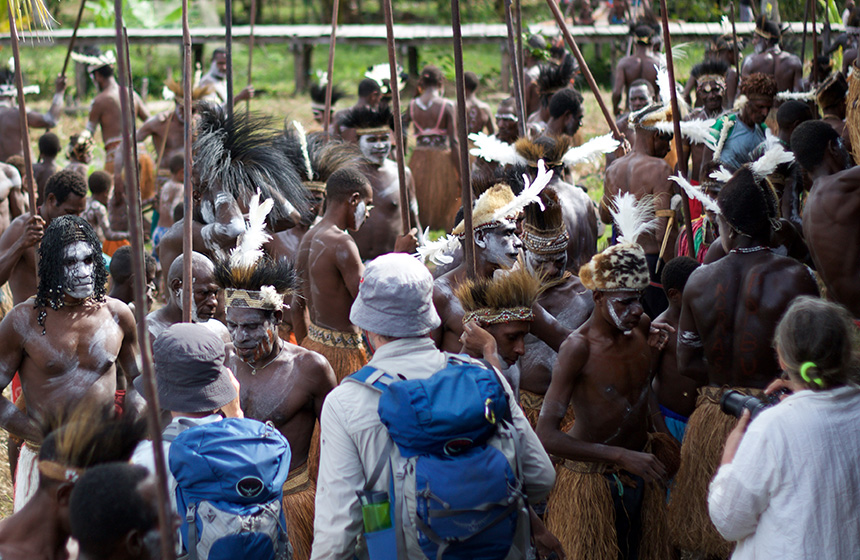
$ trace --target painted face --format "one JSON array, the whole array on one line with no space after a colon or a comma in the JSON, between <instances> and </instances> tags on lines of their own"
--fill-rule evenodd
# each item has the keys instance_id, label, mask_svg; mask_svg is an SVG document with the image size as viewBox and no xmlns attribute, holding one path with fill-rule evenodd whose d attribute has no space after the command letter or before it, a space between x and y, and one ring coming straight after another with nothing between
<instances>
[{"instance_id":1,"label":"painted face","mask_svg":"<svg viewBox=\"0 0 860 560\"><path fill-rule=\"evenodd\" d=\"M95 256L93 248L87 243L83 241L78 241L65 246L63 258L63 268L64 282L63 289L66 294L77 299L84 299L93 294L95 282L94 276Z\"/></svg>"},{"instance_id":2,"label":"painted face","mask_svg":"<svg viewBox=\"0 0 860 560\"><path fill-rule=\"evenodd\" d=\"M639 85L630 88L628 94L628 103L630 107L630 111L633 112L640 110L652 103L652 96L647 87L643 85Z\"/></svg>"},{"instance_id":3,"label":"painted face","mask_svg":"<svg viewBox=\"0 0 860 560\"><path fill-rule=\"evenodd\" d=\"M519 135L518 124L518 118L515 112L511 109L503 109L501 107L495 117L498 127L498 138L503 141L509 143L515 142Z\"/></svg>"},{"instance_id":4,"label":"painted face","mask_svg":"<svg viewBox=\"0 0 860 560\"><path fill-rule=\"evenodd\" d=\"M710 112L716 111L722 108L723 95L724 91L724 87L714 80L710 80L703 83L698 84L697 91L697 96L703 100L705 109Z\"/></svg>"},{"instance_id":5,"label":"painted face","mask_svg":"<svg viewBox=\"0 0 860 560\"><path fill-rule=\"evenodd\" d=\"M381 166L387 158L391 148L391 143L389 134L367 134L359 136L359 147L364 156L376 165Z\"/></svg>"},{"instance_id":6,"label":"painted face","mask_svg":"<svg viewBox=\"0 0 860 560\"><path fill-rule=\"evenodd\" d=\"M641 301L642 293L634 291L626 291L606 294L605 298L607 311L612 321L617 328L627 334L639 325L640 319L644 311Z\"/></svg>"},{"instance_id":7,"label":"painted face","mask_svg":"<svg viewBox=\"0 0 860 560\"><path fill-rule=\"evenodd\" d=\"M509 267L513 265L517 258L522 247L522 243L516 234L516 227L514 223L507 223L496 228L479 232L475 239L476 245L482 249L486 261L504 267Z\"/></svg>"},{"instance_id":8,"label":"painted face","mask_svg":"<svg viewBox=\"0 0 860 560\"><path fill-rule=\"evenodd\" d=\"M567 253L563 251L558 253L547 255L541 255L526 251L525 256L526 264L531 272L536 275L544 275L550 280L561 278L564 273L567 262Z\"/></svg>"},{"instance_id":9,"label":"painted face","mask_svg":"<svg viewBox=\"0 0 860 560\"><path fill-rule=\"evenodd\" d=\"M488 332L495 338L497 345L497 351L508 367L512 367L525 352L524 340L525 336L530 330L530 322L524 321L512 321L514 322L496 324L485 327Z\"/></svg>"},{"instance_id":10,"label":"painted face","mask_svg":"<svg viewBox=\"0 0 860 560\"><path fill-rule=\"evenodd\" d=\"M277 337L277 326L271 315L262 310L228 307L226 312L227 322L227 327L230 333L236 353L244 362L252 364L265 359L271 354Z\"/></svg>"},{"instance_id":11,"label":"painted face","mask_svg":"<svg viewBox=\"0 0 860 560\"><path fill-rule=\"evenodd\" d=\"M355 223L354 231L358 231L369 216L370 211L373 207L368 205L365 200L360 200L357 205L354 212L354 225Z\"/></svg>"}]
</instances>

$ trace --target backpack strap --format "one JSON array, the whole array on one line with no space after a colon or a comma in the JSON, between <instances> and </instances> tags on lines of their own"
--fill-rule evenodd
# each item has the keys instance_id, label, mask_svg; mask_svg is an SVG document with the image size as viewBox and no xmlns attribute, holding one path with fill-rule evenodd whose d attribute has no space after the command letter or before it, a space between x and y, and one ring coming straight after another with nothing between
<instances>
[{"instance_id":1,"label":"backpack strap","mask_svg":"<svg viewBox=\"0 0 860 560\"><path fill-rule=\"evenodd\" d=\"M359 383L379 392L385 391L390 384L399 380L398 378L388 373L368 365L366 365L351 375L346 377L343 381L349 381Z\"/></svg>"}]
</instances>

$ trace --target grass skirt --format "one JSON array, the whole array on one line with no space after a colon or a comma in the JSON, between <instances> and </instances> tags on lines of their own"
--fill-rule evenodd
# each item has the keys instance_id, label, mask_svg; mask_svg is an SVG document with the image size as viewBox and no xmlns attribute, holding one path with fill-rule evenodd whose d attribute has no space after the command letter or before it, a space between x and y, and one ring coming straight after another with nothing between
<instances>
[{"instance_id":1,"label":"grass skirt","mask_svg":"<svg viewBox=\"0 0 860 560\"><path fill-rule=\"evenodd\" d=\"M721 537L710 520L707 501L709 485L719 466L727 437L737 422L735 418L721 411L719 401L725 389L712 387L702 387L699 391L696 409L690 417L681 451L681 466L673 483L669 505L669 520L675 546L685 550L703 553L708 556L728 558L735 546ZM740 388L734 388L748 394L761 395L763 391Z\"/></svg>"},{"instance_id":2,"label":"grass skirt","mask_svg":"<svg viewBox=\"0 0 860 560\"><path fill-rule=\"evenodd\" d=\"M313 541L316 485L309 475L309 462L291 471L284 486L284 493L283 504L288 535L294 552L293 556L294 560L309 560Z\"/></svg>"},{"instance_id":3,"label":"grass skirt","mask_svg":"<svg viewBox=\"0 0 860 560\"><path fill-rule=\"evenodd\" d=\"M545 396L520 389L519 401L525 415L534 430L536 429L538 420ZM568 407L566 414L562 420L560 429L564 432L569 431L574 422L574 413L572 407Z\"/></svg>"},{"instance_id":4,"label":"grass skirt","mask_svg":"<svg viewBox=\"0 0 860 560\"><path fill-rule=\"evenodd\" d=\"M431 230L444 230L448 233L455 225L454 220L461 203L459 175L452 160L451 150L420 146L415 147L409 165L413 175L419 211L419 218L423 227L429 226Z\"/></svg>"},{"instance_id":5,"label":"grass skirt","mask_svg":"<svg viewBox=\"0 0 860 560\"><path fill-rule=\"evenodd\" d=\"M355 333L344 333L323 328L310 323L308 327L308 336L302 341L301 346L306 349L316 352L324 356L328 361L335 373L338 384L346 377L357 371L367 363L367 356L360 335Z\"/></svg>"}]
</instances>

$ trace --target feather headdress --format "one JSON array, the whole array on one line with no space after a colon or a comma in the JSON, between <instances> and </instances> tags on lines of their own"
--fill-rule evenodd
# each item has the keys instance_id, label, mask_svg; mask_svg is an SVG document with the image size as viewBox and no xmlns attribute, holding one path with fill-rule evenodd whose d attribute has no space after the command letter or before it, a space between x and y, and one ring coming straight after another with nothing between
<instances>
[{"instance_id":1,"label":"feather headdress","mask_svg":"<svg viewBox=\"0 0 860 560\"><path fill-rule=\"evenodd\" d=\"M17 89L15 85L4 84L0 84L0 98L15 97L17 96ZM40 92L40 85L30 85L23 88L24 95L32 95L30 94L38 95Z\"/></svg>"},{"instance_id":2,"label":"feather headdress","mask_svg":"<svg viewBox=\"0 0 860 560\"><path fill-rule=\"evenodd\" d=\"M284 295L294 290L296 283L296 273L290 261L286 257L276 261L265 255L261 247L272 237L265 231L266 217L273 207L271 198L260 203L260 192L251 198L248 215L248 228L242 235L238 246L231 251L228 259L217 262L215 274L217 282L225 289L227 307L238 307L265 310L279 310L283 308Z\"/></svg>"},{"instance_id":3,"label":"feather headdress","mask_svg":"<svg viewBox=\"0 0 860 560\"><path fill-rule=\"evenodd\" d=\"M87 65L87 72L91 73L100 68L107 66L113 66L116 62L116 54L111 50L99 55L93 56L75 52L73 51L70 56L74 60L79 63Z\"/></svg>"},{"instance_id":4,"label":"feather headdress","mask_svg":"<svg viewBox=\"0 0 860 560\"><path fill-rule=\"evenodd\" d=\"M464 324L476 319L482 325L502 324L517 321L534 321L532 308L545 287L542 279L531 274L526 267L521 266L491 278L467 279L456 288L455 293L465 312L463 319Z\"/></svg>"},{"instance_id":5,"label":"feather headdress","mask_svg":"<svg viewBox=\"0 0 860 560\"><path fill-rule=\"evenodd\" d=\"M489 162L497 162L503 165L525 165L528 161L516 151L515 145L504 142L498 139L495 135L489 136L481 132L469 134L469 138L474 143L475 147L470 150L470 154L476 157L479 157Z\"/></svg>"},{"instance_id":6,"label":"feather headdress","mask_svg":"<svg viewBox=\"0 0 860 560\"><path fill-rule=\"evenodd\" d=\"M373 79L380 87L384 96L391 95L392 91L390 87L390 65L387 63L370 66L364 75L367 78ZM404 73L402 68L398 65L396 70L397 72L398 84L397 82L398 91L402 91L406 84L408 75Z\"/></svg>"},{"instance_id":7,"label":"feather headdress","mask_svg":"<svg viewBox=\"0 0 860 560\"><path fill-rule=\"evenodd\" d=\"M298 124L294 121L286 126L282 135L276 142L277 147L284 152L299 173L305 187L312 192L324 193L326 183L331 174L343 167L351 166L360 167L365 160L358 146L349 142L333 139L322 131L306 133L293 125Z\"/></svg>"},{"instance_id":8,"label":"feather headdress","mask_svg":"<svg viewBox=\"0 0 860 560\"><path fill-rule=\"evenodd\" d=\"M370 107L355 107L346 111L344 115L340 118L339 125L345 128L355 129L357 135L387 134L393 130L394 124L393 115L388 107L382 107L378 109L374 109Z\"/></svg>"},{"instance_id":9,"label":"feather headdress","mask_svg":"<svg viewBox=\"0 0 860 560\"><path fill-rule=\"evenodd\" d=\"M450 255L460 246L460 238L455 235L445 235L436 240L428 242L418 247L415 256L423 262L430 262L436 265L444 265L452 263L454 258ZM428 237L429 231L424 234L426 240Z\"/></svg>"},{"instance_id":10,"label":"feather headdress","mask_svg":"<svg viewBox=\"0 0 860 560\"><path fill-rule=\"evenodd\" d=\"M199 181L199 190L205 192L210 189L217 189L229 193L245 209L255 193L260 192L262 200L272 199L274 206L268 217L270 225L289 220L295 210L304 215L309 209L309 192L302 186L301 175L277 144L277 140L281 134L272 128L270 119L238 111L231 118L221 106L203 102L200 107L196 139L194 143L194 169Z\"/></svg>"},{"instance_id":11,"label":"feather headdress","mask_svg":"<svg viewBox=\"0 0 860 560\"><path fill-rule=\"evenodd\" d=\"M548 255L566 251L569 243L569 235L563 217L562 209L556 192L547 187L540 195L543 202L543 209L537 204L530 204L525 208L522 239L525 249L531 253L541 255Z\"/></svg>"},{"instance_id":12,"label":"feather headdress","mask_svg":"<svg viewBox=\"0 0 860 560\"><path fill-rule=\"evenodd\" d=\"M782 144L777 141L771 144L760 157L750 164L750 168L757 180L763 179L773 173L779 165L791 163L795 160L794 154L783 147Z\"/></svg>"},{"instance_id":13,"label":"feather headdress","mask_svg":"<svg viewBox=\"0 0 860 560\"><path fill-rule=\"evenodd\" d=\"M184 88L182 83L174 80L170 75L165 82L165 90L171 95L164 95L165 100L174 99L177 103L181 103L184 96ZM199 79L192 88L192 101L197 101L214 92L214 85L208 84L199 87Z\"/></svg>"},{"instance_id":14,"label":"feather headdress","mask_svg":"<svg viewBox=\"0 0 860 560\"><path fill-rule=\"evenodd\" d=\"M729 181L732 177L732 173L724 166L720 165L718 169L710 173L709 177L714 180L721 183L725 183Z\"/></svg>"},{"instance_id":15,"label":"feather headdress","mask_svg":"<svg viewBox=\"0 0 860 560\"><path fill-rule=\"evenodd\" d=\"M530 182L527 176L523 174L524 188L513 200L494 211L491 215L490 221L500 222L510 217L516 218L528 204L537 203L543 210L543 203L539 195L552 179L553 172L547 169L542 159L538 163L538 170L537 175L534 181Z\"/></svg>"},{"instance_id":16,"label":"feather headdress","mask_svg":"<svg viewBox=\"0 0 860 560\"><path fill-rule=\"evenodd\" d=\"M713 151L716 146L713 136L712 126L716 123L716 119L693 119L693 120L680 121L681 135L692 143L700 144L704 144ZM674 134L674 123L671 121L667 122L656 122L650 127L665 134Z\"/></svg>"},{"instance_id":17,"label":"feather headdress","mask_svg":"<svg viewBox=\"0 0 860 560\"><path fill-rule=\"evenodd\" d=\"M312 108L319 109L324 109L325 103L327 81L321 81L318 83L311 84L309 88L309 94L311 98L311 102ZM331 104L332 107L342 98L346 95L337 85L332 85Z\"/></svg>"},{"instance_id":18,"label":"feather headdress","mask_svg":"<svg viewBox=\"0 0 860 560\"><path fill-rule=\"evenodd\" d=\"M638 237L645 233L653 233L657 227L657 222L654 218L655 212L653 198L649 196L645 196L638 200L632 193L623 193L615 198L610 209L613 220L619 231L618 243L638 244Z\"/></svg>"},{"instance_id":19,"label":"feather headdress","mask_svg":"<svg viewBox=\"0 0 860 560\"><path fill-rule=\"evenodd\" d=\"M680 174L671 176L668 178L678 184L685 192L690 199L695 199L702 203L703 207L708 211L718 214L720 213L719 207L715 200L705 193L703 189L699 186L693 185L688 181Z\"/></svg>"},{"instance_id":20,"label":"feather headdress","mask_svg":"<svg viewBox=\"0 0 860 560\"><path fill-rule=\"evenodd\" d=\"M574 59L571 55L567 54L561 64L548 63L540 65L537 83L540 97L549 97L554 93L566 87L570 86L570 82L574 75L575 69Z\"/></svg>"},{"instance_id":21,"label":"feather headdress","mask_svg":"<svg viewBox=\"0 0 860 560\"><path fill-rule=\"evenodd\" d=\"M8 10L5 6L0 13L0 19L9 27L8 15L8 11L11 11L18 29L31 31L36 28L51 29L56 21L50 13L46 4L43 0L6 0L11 4Z\"/></svg>"},{"instance_id":22,"label":"feather headdress","mask_svg":"<svg viewBox=\"0 0 860 560\"><path fill-rule=\"evenodd\" d=\"M612 134L606 134L606 135L595 137L580 146L571 148L562 156L562 162L565 168L587 162L595 162L601 155L614 152L619 146L620 142L614 138Z\"/></svg>"},{"instance_id":23,"label":"feather headdress","mask_svg":"<svg viewBox=\"0 0 860 560\"><path fill-rule=\"evenodd\" d=\"M805 102L816 99L816 91L800 92L784 91L776 94L775 100L780 101L796 100Z\"/></svg>"}]
</instances>

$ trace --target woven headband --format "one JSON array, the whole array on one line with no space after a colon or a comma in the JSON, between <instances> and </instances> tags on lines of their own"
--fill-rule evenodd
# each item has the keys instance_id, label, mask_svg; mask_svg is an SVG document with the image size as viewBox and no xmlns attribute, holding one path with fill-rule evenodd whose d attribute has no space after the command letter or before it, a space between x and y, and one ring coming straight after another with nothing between
<instances>
[{"instance_id":1,"label":"woven headband","mask_svg":"<svg viewBox=\"0 0 860 560\"><path fill-rule=\"evenodd\" d=\"M281 306L274 303L271 294L264 291L256 291L241 289L225 288L226 307L243 308L265 310L269 311L282 309L282 295L281 298Z\"/></svg>"},{"instance_id":2,"label":"woven headband","mask_svg":"<svg viewBox=\"0 0 860 560\"><path fill-rule=\"evenodd\" d=\"M566 227L561 227L557 233L548 232L550 235L543 235L534 231L529 231L525 225L522 237L522 241L526 249L530 252L535 254L544 255L555 254L561 252L566 251L569 244L569 236Z\"/></svg>"},{"instance_id":3,"label":"woven headband","mask_svg":"<svg viewBox=\"0 0 860 560\"><path fill-rule=\"evenodd\" d=\"M531 308L523 307L517 307L498 310L494 309L484 308L479 309L466 313L463 318L463 323L465 324L475 320L484 325L507 323L517 321L534 321L534 315Z\"/></svg>"},{"instance_id":4,"label":"woven headband","mask_svg":"<svg viewBox=\"0 0 860 560\"><path fill-rule=\"evenodd\" d=\"M392 130L388 127L376 127L374 128L360 128L356 129L356 134L360 136L363 135L371 135L388 134Z\"/></svg>"}]
</instances>

